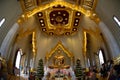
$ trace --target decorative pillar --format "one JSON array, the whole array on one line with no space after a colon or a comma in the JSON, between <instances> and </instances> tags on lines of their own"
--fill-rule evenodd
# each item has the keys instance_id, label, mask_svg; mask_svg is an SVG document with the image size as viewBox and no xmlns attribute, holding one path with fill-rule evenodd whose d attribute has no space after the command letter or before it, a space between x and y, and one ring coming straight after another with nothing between
<instances>
[{"instance_id":1,"label":"decorative pillar","mask_svg":"<svg viewBox=\"0 0 120 80\"><path fill-rule=\"evenodd\" d=\"M86 54L87 50L86 48L87 46L87 40L86 31L84 31L84 36L83 47L84 45L83 50L83 54L85 63L85 67L88 67L88 63Z\"/></svg>"},{"instance_id":2,"label":"decorative pillar","mask_svg":"<svg viewBox=\"0 0 120 80\"><path fill-rule=\"evenodd\" d=\"M35 66L36 54L36 49L37 51L36 46L36 33L34 31L32 34L32 47L33 59L33 64L31 69L34 70Z\"/></svg>"}]
</instances>

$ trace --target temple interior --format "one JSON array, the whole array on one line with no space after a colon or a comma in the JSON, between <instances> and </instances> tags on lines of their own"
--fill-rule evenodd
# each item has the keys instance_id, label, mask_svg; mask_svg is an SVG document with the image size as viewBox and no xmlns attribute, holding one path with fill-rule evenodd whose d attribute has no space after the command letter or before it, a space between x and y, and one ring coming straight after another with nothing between
<instances>
[{"instance_id":1,"label":"temple interior","mask_svg":"<svg viewBox=\"0 0 120 80\"><path fill-rule=\"evenodd\" d=\"M120 0L62 0L1 0L0 3L0 80L116 80L120 80L120 4ZM110 79L112 74L116 77ZM116 75L111 71L116 71Z\"/></svg>"}]
</instances>

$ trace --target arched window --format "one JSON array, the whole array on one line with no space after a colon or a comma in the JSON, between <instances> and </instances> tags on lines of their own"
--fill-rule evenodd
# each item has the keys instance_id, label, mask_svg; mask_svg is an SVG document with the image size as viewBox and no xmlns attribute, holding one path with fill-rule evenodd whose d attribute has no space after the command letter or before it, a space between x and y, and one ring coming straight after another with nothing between
<instances>
[{"instance_id":1,"label":"arched window","mask_svg":"<svg viewBox=\"0 0 120 80\"><path fill-rule=\"evenodd\" d=\"M22 50L20 48L17 53L15 64L15 67L19 69L20 67L20 63L22 52Z\"/></svg>"},{"instance_id":2,"label":"arched window","mask_svg":"<svg viewBox=\"0 0 120 80\"><path fill-rule=\"evenodd\" d=\"M103 51L100 49L98 53L100 64L100 65L104 63L105 61L104 60Z\"/></svg>"}]
</instances>

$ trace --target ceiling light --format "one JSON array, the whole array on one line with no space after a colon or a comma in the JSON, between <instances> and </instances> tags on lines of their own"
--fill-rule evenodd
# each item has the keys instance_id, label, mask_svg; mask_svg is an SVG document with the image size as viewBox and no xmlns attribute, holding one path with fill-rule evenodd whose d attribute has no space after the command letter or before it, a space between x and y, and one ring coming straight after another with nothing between
<instances>
[{"instance_id":1,"label":"ceiling light","mask_svg":"<svg viewBox=\"0 0 120 80\"><path fill-rule=\"evenodd\" d=\"M76 17L77 15L78 17L82 14L81 13L77 11L76 13Z\"/></svg>"},{"instance_id":2,"label":"ceiling light","mask_svg":"<svg viewBox=\"0 0 120 80\"><path fill-rule=\"evenodd\" d=\"M41 24L43 21L44 20L40 20Z\"/></svg>"},{"instance_id":3,"label":"ceiling light","mask_svg":"<svg viewBox=\"0 0 120 80\"><path fill-rule=\"evenodd\" d=\"M65 24L65 22L62 23Z\"/></svg>"},{"instance_id":4,"label":"ceiling light","mask_svg":"<svg viewBox=\"0 0 120 80\"><path fill-rule=\"evenodd\" d=\"M41 16L41 13L39 13L39 16Z\"/></svg>"},{"instance_id":5,"label":"ceiling light","mask_svg":"<svg viewBox=\"0 0 120 80\"><path fill-rule=\"evenodd\" d=\"M42 12L39 12L38 15L40 17L44 16L43 15Z\"/></svg>"},{"instance_id":6,"label":"ceiling light","mask_svg":"<svg viewBox=\"0 0 120 80\"><path fill-rule=\"evenodd\" d=\"M43 27L42 31L46 31L45 27L44 29Z\"/></svg>"},{"instance_id":7,"label":"ceiling light","mask_svg":"<svg viewBox=\"0 0 120 80\"><path fill-rule=\"evenodd\" d=\"M66 14L63 14L63 16L66 16Z\"/></svg>"},{"instance_id":8,"label":"ceiling light","mask_svg":"<svg viewBox=\"0 0 120 80\"><path fill-rule=\"evenodd\" d=\"M52 22L54 19L55 18L51 18Z\"/></svg>"},{"instance_id":9,"label":"ceiling light","mask_svg":"<svg viewBox=\"0 0 120 80\"><path fill-rule=\"evenodd\" d=\"M68 18L65 18L65 20L68 20Z\"/></svg>"},{"instance_id":10,"label":"ceiling light","mask_svg":"<svg viewBox=\"0 0 120 80\"><path fill-rule=\"evenodd\" d=\"M77 13L78 17L80 14L81 13Z\"/></svg>"},{"instance_id":11,"label":"ceiling light","mask_svg":"<svg viewBox=\"0 0 120 80\"><path fill-rule=\"evenodd\" d=\"M53 32L50 32L49 35L53 35Z\"/></svg>"},{"instance_id":12,"label":"ceiling light","mask_svg":"<svg viewBox=\"0 0 120 80\"><path fill-rule=\"evenodd\" d=\"M75 21L78 22L78 20Z\"/></svg>"},{"instance_id":13,"label":"ceiling light","mask_svg":"<svg viewBox=\"0 0 120 80\"><path fill-rule=\"evenodd\" d=\"M73 27L73 31L76 31L78 29L74 28Z\"/></svg>"},{"instance_id":14,"label":"ceiling light","mask_svg":"<svg viewBox=\"0 0 120 80\"><path fill-rule=\"evenodd\" d=\"M40 24L43 26L44 26L44 24Z\"/></svg>"},{"instance_id":15,"label":"ceiling light","mask_svg":"<svg viewBox=\"0 0 120 80\"><path fill-rule=\"evenodd\" d=\"M76 26L79 24L75 23L75 27Z\"/></svg>"},{"instance_id":16,"label":"ceiling light","mask_svg":"<svg viewBox=\"0 0 120 80\"><path fill-rule=\"evenodd\" d=\"M3 18L0 22L0 28L2 26L5 21L5 18Z\"/></svg>"},{"instance_id":17,"label":"ceiling light","mask_svg":"<svg viewBox=\"0 0 120 80\"><path fill-rule=\"evenodd\" d=\"M55 16L55 14L52 15Z\"/></svg>"},{"instance_id":18,"label":"ceiling light","mask_svg":"<svg viewBox=\"0 0 120 80\"><path fill-rule=\"evenodd\" d=\"M61 14L61 12L58 12L58 14Z\"/></svg>"},{"instance_id":19,"label":"ceiling light","mask_svg":"<svg viewBox=\"0 0 120 80\"><path fill-rule=\"evenodd\" d=\"M68 32L66 32L66 35L70 35L70 33Z\"/></svg>"}]
</instances>

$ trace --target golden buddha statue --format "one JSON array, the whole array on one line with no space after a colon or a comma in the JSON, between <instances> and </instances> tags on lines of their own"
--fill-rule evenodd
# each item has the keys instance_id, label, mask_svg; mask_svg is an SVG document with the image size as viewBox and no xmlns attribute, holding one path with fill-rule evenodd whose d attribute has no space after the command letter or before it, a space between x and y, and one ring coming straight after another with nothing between
<instances>
[{"instance_id":1,"label":"golden buddha statue","mask_svg":"<svg viewBox=\"0 0 120 80\"><path fill-rule=\"evenodd\" d=\"M56 68L65 68L66 67L65 62L65 57L62 55L60 50L59 49L53 59L53 65L49 67Z\"/></svg>"},{"instance_id":2,"label":"golden buddha statue","mask_svg":"<svg viewBox=\"0 0 120 80\"><path fill-rule=\"evenodd\" d=\"M60 67L64 65L64 58L65 60L64 56L61 55L61 51L59 50L58 50L56 55L54 57L53 61L53 65L57 67Z\"/></svg>"},{"instance_id":3,"label":"golden buddha statue","mask_svg":"<svg viewBox=\"0 0 120 80\"><path fill-rule=\"evenodd\" d=\"M60 55L56 55L55 57L54 55L54 65L57 66L63 66L64 64L64 56Z\"/></svg>"}]
</instances>

